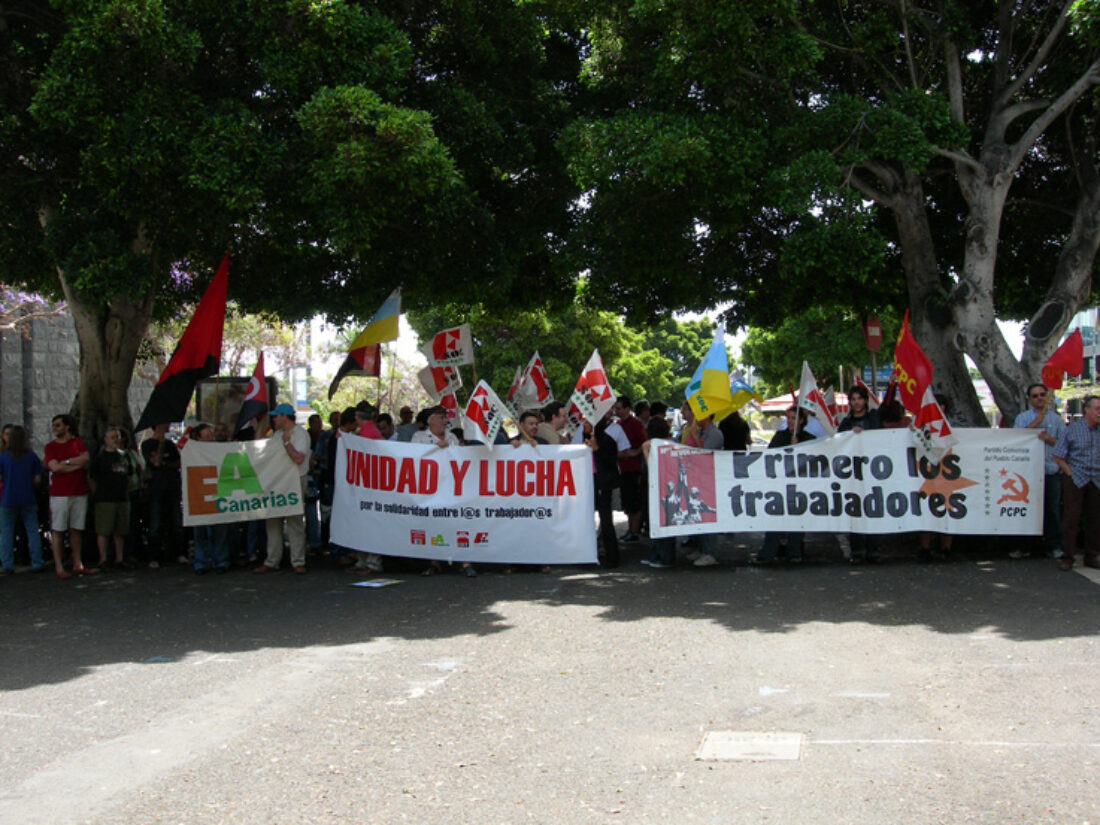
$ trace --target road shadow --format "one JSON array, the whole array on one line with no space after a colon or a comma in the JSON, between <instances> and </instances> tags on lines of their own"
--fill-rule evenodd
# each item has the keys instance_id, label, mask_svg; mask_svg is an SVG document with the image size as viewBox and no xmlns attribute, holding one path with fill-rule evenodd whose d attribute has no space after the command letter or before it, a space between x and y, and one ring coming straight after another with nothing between
<instances>
[{"instance_id":1,"label":"road shadow","mask_svg":"<svg viewBox=\"0 0 1100 825\"><path fill-rule=\"evenodd\" d=\"M477 579L454 573L421 578L422 561L393 562L388 569L402 583L376 589L353 587L354 578L328 560L314 563L306 576L283 572L256 577L245 570L199 577L182 565L60 582L48 575L20 575L0 580L0 602L5 619L0 690L11 691L72 680L106 664L127 663L154 665L201 652L224 654L268 648L343 645L385 638L414 640L503 633L511 627L494 606L520 600L552 606L578 605L596 608L599 621L625 623L657 617L714 623L736 632L790 633L806 623L857 623L889 627L918 626L943 634L993 633L1018 641L1094 636L1100 604L1100 588L1080 575L1059 572L1051 559L1012 561L998 544L958 541L948 559L928 564L915 563L915 537L893 537L882 542L885 564L851 567L844 561L832 536L810 536L802 565L761 568L747 565L749 554L760 546L760 535L722 536L717 567L694 568L684 560L676 570L654 570L639 563L650 551L646 541L624 547L624 564L616 569L556 568L550 573L525 572L510 576L486 568Z\"/></svg>"}]
</instances>

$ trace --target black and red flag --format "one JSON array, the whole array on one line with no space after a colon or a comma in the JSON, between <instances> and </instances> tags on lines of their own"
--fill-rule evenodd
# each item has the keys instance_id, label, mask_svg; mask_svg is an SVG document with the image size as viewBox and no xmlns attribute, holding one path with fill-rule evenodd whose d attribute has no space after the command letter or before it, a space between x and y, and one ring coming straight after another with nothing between
<instances>
[{"instance_id":1,"label":"black and red flag","mask_svg":"<svg viewBox=\"0 0 1100 825\"><path fill-rule=\"evenodd\" d=\"M217 375L220 364L226 302L229 256L227 252L161 376L136 426L135 432L160 424L182 421L196 385L201 378Z\"/></svg>"},{"instance_id":2,"label":"black and red flag","mask_svg":"<svg viewBox=\"0 0 1100 825\"><path fill-rule=\"evenodd\" d=\"M237 419L234 438L237 438L253 419L258 420L269 412L269 403L264 366L264 359L263 352L260 352L258 361L251 379Z\"/></svg>"}]
</instances>

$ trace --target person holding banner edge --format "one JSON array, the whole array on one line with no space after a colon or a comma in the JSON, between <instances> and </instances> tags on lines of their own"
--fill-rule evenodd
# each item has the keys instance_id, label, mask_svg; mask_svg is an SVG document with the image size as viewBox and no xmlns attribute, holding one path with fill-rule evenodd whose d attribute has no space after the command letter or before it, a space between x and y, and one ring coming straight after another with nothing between
<instances>
[{"instance_id":1,"label":"person holding banner edge","mask_svg":"<svg viewBox=\"0 0 1100 825\"><path fill-rule=\"evenodd\" d=\"M1014 428L1037 430L1037 436L1044 445L1044 484L1043 539L1052 558L1059 559L1062 555L1062 491L1061 470L1053 457L1053 450L1067 426L1049 403L1053 394L1043 383L1034 383L1027 388L1027 396L1030 408L1017 415L1013 423ZM1013 558L1024 558L1031 554L1018 548L1008 554Z\"/></svg>"},{"instance_id":2,"label":"person holding banner edge","mask_svg":"<svg viewBox=\"0 0 1100 825\"><path fill-rule=\"evenodd\" d=\"M284 552L283 537L283 527L285 523L292 568L296 574L306 573L306 541L304 515L266 519L267 553L265 561L251 572L261 574L277 571ZM297 425L294 408L290 404L284 403L276 406L271 414L273 431L270 439L280 439L288 457L297 465L301 495L304 502L306 490L306 475L309 468L310 438L305 429Z\"/></svg>"},{"instance_id":3,"label":"person holding banner edge","mask_svg":"<svg viewBox=\"0 0 1100 825\"><path fill-rule=\"evenodd\" d=\"M1083 404L1083 418L1069 425L1062 434L1053 450L1053 459L1063 473L1063 555L1059 562L1061 571L1069 571L1073 567L1079 527L1083 526L1084 547L1084 566L1100 570L1100 395L1087 395Z\"/></svg>"}]
</instances>

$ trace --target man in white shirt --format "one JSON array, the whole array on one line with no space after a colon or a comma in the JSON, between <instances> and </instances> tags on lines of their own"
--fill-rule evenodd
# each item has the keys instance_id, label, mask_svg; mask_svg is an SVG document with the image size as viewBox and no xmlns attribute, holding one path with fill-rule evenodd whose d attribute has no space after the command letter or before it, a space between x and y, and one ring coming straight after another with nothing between
<instances>
[{"instance_id":1,"label":"man in white shirt","mask_svg":"<svg viewBox=\"0 0 1100 825\"><path fill-rule=\"evenodd\" d=\"M447 427L447 421L446 412L442 406L431 408L427 420L427 429L418 431L411 437L411 443L430 444L439 447L455 447L460 446L459 440Z\"/></svg>"},{"instance_id":2,"label":"man in white shirt","mask_svg":"<svg viewBox=\"0 0 1100 825\"><path fill-rule=\"evenodd\" d=\"M302 574L306 573L306 539L304 517L300 515L266 519L267 552L266 561L252 572L259 574L273 572L279 568L283 554L283 528L285 523L287 539L289 543L291 565L295 573ZM311 441L308 432L296 423L295 411L291 405L284 403L275 407L271 414L273 430L270 439L280 439L284 450L293 463L297 465L302 501L305 501L306 487Z\"/></svg>"}]
</instances>

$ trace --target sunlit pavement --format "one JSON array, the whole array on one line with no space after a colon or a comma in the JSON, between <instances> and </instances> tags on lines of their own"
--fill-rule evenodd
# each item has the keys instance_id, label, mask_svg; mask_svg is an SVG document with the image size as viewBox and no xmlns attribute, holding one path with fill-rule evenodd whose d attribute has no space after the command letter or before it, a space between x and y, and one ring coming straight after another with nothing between
<instances>
[{"instance_id":1,"label":"sunlit pavement","mask_svg":"<svg viewBox=\"0 0 1100 825\"><path fill-rule=\"evenodd\" d=\"M717 568L654 570L639 564L649 546L631 544L619 569L560 568L548 573L419 576L417 564L397 569L395 585L369 590L335 567L314 564L309 574L195 576L182 567L65 581L23 574L0 581L5 628L0 645L1 823L521 823L671 823L1096 822L1100 816L1100 723L1097 576L1061 573L1052 560L1019 561L964 553L926 566L888 548L884 565L848 566L828 536L811 540L802 566L750 567L745 563L759 536L725 539Z\"/></svg>"}]
</instances>

